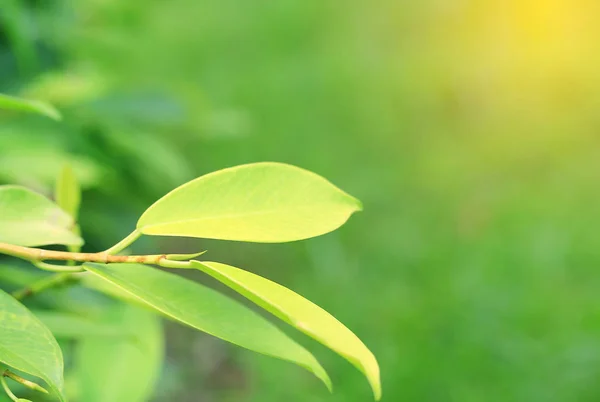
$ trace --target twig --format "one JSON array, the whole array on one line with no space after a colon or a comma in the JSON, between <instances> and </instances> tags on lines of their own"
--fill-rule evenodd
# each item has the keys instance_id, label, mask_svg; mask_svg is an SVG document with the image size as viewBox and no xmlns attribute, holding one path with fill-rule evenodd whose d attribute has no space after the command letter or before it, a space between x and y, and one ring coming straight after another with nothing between
<instances>
[{"instance_id":1,"label":"twig","mask_svg":"<svg viewBox=\"0 0 600 402\"><path fill-rule=\"evenodd\" d=\"M0 242L0 253L30 261L44 261L48 260L61 261L73 261L83 263L87 262L104 263L127 263L158 264L161 260L169 258L165 254L155 255L140 255L128 256L112 255L108 252L92 253L77 253L73 252L49 250L19 246Z\"/></svg>"},{"instance_id":2,"label":"twig","mask_svg":"<svg viewBox=\"0 0 600 402\"><path fill-rule=\"evenodd\" d=\"M16 401L20 400L10 389L7 384L5 378L10 378L15 381L32 390L48 394L47 390L38 384L28 380L6 369L0 377L0 382L4 390L11 400Z\"/></svg>"},{"instance_id":3,"label":"twig","mask_svg":"<svg viewBox=\"0 0 600 402\"><path fill-rule=\"evenodd\" d=\"M75 279L75 275L72 273L60 273L48 277L43 279L28 286L12 293L13 297L18 300L22 300L25 298L39 293L50 288L55 287Z\"/></svg>"}]
</instances>

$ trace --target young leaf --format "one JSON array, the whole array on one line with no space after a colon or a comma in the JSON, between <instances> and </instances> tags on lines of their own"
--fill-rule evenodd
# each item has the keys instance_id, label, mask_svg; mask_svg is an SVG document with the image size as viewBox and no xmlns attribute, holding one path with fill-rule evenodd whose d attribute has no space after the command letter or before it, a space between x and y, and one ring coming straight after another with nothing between
<instances>
[{"instance_id":1,"label":"young leaf","mask_svg":"<svg viewBox=\"0 0 600 402\"><path fill-rule=\"evenodd\" d=\"M336 187L325 179L309 171L286 164L269 162L244 165L226 169L203 176L172 191L149 208L138 221L137 230L146 235L180 236L269 243L294 241L317 236L333 231L347 221L351 214L362 209L360 202Z\"/></svg>"},{"instance_id":2,"label":"young leaf","mask_svg":"<svg viewBox=\"0 0 600 402\"><path fill-rule=\"evenodd\" d=\"M10 186L0 186L0 242L23 246L39 246L52 244L75 245L82 245L83 239L69 231L74 222L71 217L48 199L23 187Z\"/></svg>"},{"instance_id":3,"label":"young leaf","mask_svg":"<svg viewBox=\"0 0 600 402\"><path fill-rule=\"evenodd\" d=\"M62 169L57 181L55 189L55 199L59 207L61 208L70 215L75 223L70 231L79 237L82 234L79 226L77 223L81 201L81 190L80 185L70 165L65 165ZM77 245L68 245L68 251L73 252L78 252L81 250L81 246ZM73 265L71 262L69 265Z\"/></svg>"},{"instance_id":4,"label":"young leaf","mask_svg":"<svg viewBox=\"0 0 600 402\"><path fill-rule=\"evenodd\" d=\"M79 183L72 169L69 165L63 167L57 181L55 191L55 200L59 207L60 207L72 217L74 221L77 221L79 209L81 201L81 191Z\"/></svg>"},{"instance_id":5,"label":"young leaf","mask_svg":"<svg viewBox=\"0 0 600 402\"><path fill-rule=\"evenodd\" d=\"M164 352L162 326L158 316L143 309L124 304L120 304L109 310L105 318L121 329L123 337L117 338L95 337L87 337L79 343L76 354L76 362L81 388L81 400L88 402L144 402L149 400L159 373Z\"/></svg>"},{"instance_id":6,"label":"young leaf","mask_svg":"<svg viewBox=\"0 0 600 402\"><path fill-rule=\"evenodd\" d=\"M380 374L378 364L374 356L358 337L329 313L318 306L289 289L272 281L247 271L220 263L192 261L194 267L210 275L281 319L338 353L363 372L371 385L376 400L380 400L381 394Z\"/></svg>"},{"instance_id":7,"label":"young leaf","mask_svg":"<svg viewBox=\"0 0 600 402\"><path fill-rule=\"evenodd\" d=\"M9 96L4 94L0 94L0 109L19 111L40 114L58 121L62 119L62 117L59 111L49 104L40 101L30 100Z\"/></svg>"},{"instance_id":8,"label":"young leaf","mask_svg":"<svg viewBox=\"0 0 600 402\"><path fill-rule=\"evenodd\" d=\"M43 379L59 397L62 401L66 401L63 390L63 360L62 353L50 330L43 325L29 310L8 294L0 290L0 362L21 371Z\"/></svg>"},{"instance_id":9,"label":"young leaf","mask_svg":"<svg viewBox=\"0 0 600 402\"><path fill-rule=\"evenodd\" d=\"M330 390L332 384L327 374L313 355L264 318L241 304L211 289L173 274L142 265L130 264L83 264L86 270L106 280L128 292L159 312L171 318L214 336L248 349L295 363L309 370L325 383Z\"/></svg>"}]
</instances>

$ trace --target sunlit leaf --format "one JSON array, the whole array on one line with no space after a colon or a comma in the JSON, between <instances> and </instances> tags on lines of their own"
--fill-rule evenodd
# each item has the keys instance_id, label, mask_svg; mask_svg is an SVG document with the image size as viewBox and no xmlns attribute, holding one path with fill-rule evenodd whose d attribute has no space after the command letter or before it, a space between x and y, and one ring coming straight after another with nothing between
<instances>
[{"instance_id":1,"label":"sunlit leaf","mask_svg":"<svg viewBox=\"0 0 600 402\"><path fill-rule=\"evenodd\" d=\"M81 238L70 231L74 220L60 208L44 196L19 186L0 186L0 242L24 246L39 246L52 244L75 245L81 245L83 242Z\"/></svg>"},{"instance_id":2,"label":"sunlit leaf","mask_svg":"<svg viewBox=\"0 0 600 402\"><path fill-rule=\"evenodd\" d=\"M61 114L52 106L44 102L32 100L28 100L1 94L0 95L0 109L10 110L40 114L55 120L61 120Z\"/></svg>"},{"instance_id":3,"label":"sunlit leaf","mask_svg":"<svg viewBox=\"0 0 600 402\"><path fill-rule=\"evenodd\" d=\"M64 382L63 377L63 359L61 350L49 329L42 324L29 310L8 294L0 290L0 362L18 370L43 379L64 402L65 400L63 389Z\"/></svg>"},{"instance_id":4,"label":"sunlit leaf","mask_svg":"<svg viewBox=\"0 0 600 402\"><path fill-rule=\"evenodd\" d=\"M379 400L381 396L380 376L378 364L374 356L358 337L329 313L305 298L285 287L253 273L220 263L192 261L194 267L210 275L233 289L281 319L330 348L345 358L365 374L371 385L376 399Z\"/></svg>"},{"instance_id":5,"label":"sunlit leaf","mask_svg":"<svg viewBox=\"0 0 600 402\"><path fill-rule=\"evenodd\" d=\"M177 188L159 200L146 211L138 222L137 228L141 233L149 235L181 236L257 242L283 242L299 240L325 234L339 227L355 212L361 209L360 202L336 187L324 178L303 169L285 164L268 162L244 165L215 172L201 177Z\"/></svg>"},{"instance_id":6,"label":"sunlit leaf","mask_svg":"<svg viewBox=\"0 0 600 402\"><path fill-rule=\"evenodd\" d=\"M254 351L298 364L312 372L330 388L331 384L327 374L311 353L295 342L275 326L261 316L239 303L211 289L173 274L164 272L147 266L131 264L85 264L84 269L114 284L133 295L166 316L214 336Z\"/></svg>"},{"instance_id":7,"label":"sunlit leaf","mask_svg":"<svg viewBox=\"0 0 600 402\"><path fill-rule=\"evenodd\" d=\"M61 171L56 184L55 193L55 197L56 203L76 221L78 217L78 214L81 201L81 189L78 181L72 169L69 165L65 165Z\"/></svg>"},{"instance_id":8,"label":"sunlit leaf","mask_svg":"<svg viewBox=\"0 0 600 402\"><path fill-rule=\"evenodd\" d=\"M116 306L108 311L105 319L111 321L114 326L121 329L123 336L119 337L87 337L79 343L76 354L77 374L80 380L81 400L87 402L144 402L149 400L160 371L163 355L163 336L160 318L154 313L132 306L123 304Z\"/></svg>"}]
</instances>

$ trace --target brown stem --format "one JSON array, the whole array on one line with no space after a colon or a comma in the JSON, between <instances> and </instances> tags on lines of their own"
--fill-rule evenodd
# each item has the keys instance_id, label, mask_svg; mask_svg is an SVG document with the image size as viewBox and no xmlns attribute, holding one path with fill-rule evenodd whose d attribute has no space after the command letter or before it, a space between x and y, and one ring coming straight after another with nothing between
<instances>
[{"instance_id":1,"label":"brown stem","mask_svg":"<svg viewBox=\"0 0 600 402\"><path fill-rule=\"evenodd\" d=\"M79 253L60 251L49 250L19 246L0 242L0 253L31 261L43 261L47 260L83 262L110 263L131 263L154 264L158 264L163 260L168 258L165 254L155 255L120 256L116 255L112 255L106 252L96 253Z\"/></svg>"}]
</instances>

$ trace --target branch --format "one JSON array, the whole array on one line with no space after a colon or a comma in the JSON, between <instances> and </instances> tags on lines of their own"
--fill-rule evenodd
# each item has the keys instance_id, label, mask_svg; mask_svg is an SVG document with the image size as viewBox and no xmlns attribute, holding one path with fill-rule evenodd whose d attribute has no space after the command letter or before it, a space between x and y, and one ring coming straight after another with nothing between
<instances>
[{"instance_id":1,"label":"branch","mask_svg":"<svg viewBox=\"0 0 600 402\"><path fill-rule=\"evenodd\" d=\"M33 262L49 260L60 261L71 261L83 263L87 262L106 263L130 263L153 264L159 265L161 261L168 258L167 254L153 255L122 256L116 255L112 255L108 252L94 253L80 253L49 250L19 246L0 242L0 253L8 255Z\"/></svg>"}]
</instances>

